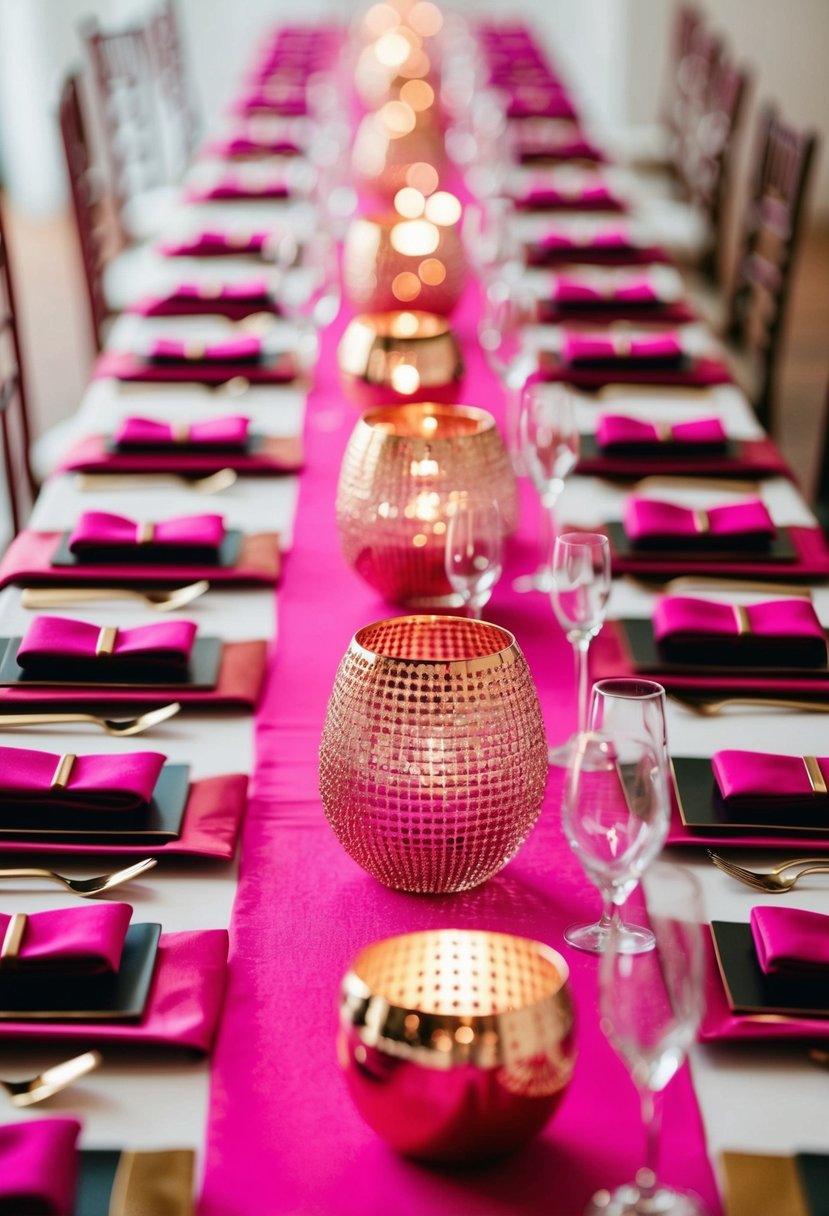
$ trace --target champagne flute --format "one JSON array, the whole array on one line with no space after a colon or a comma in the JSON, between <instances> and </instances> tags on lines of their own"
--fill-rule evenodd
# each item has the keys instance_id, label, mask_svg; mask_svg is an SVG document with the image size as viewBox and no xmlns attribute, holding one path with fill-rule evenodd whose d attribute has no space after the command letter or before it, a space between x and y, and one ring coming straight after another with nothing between
<instances>
[{"instance_id":1,"label":"champagne flute","mask_svg":"<svg viewBox=\"0 0 829 1216\"><path fill-rule=\"evenodd\" d=\"M578 696L578 731L586 729L588 680L588 655L590 643L602 628L611 584L610 551L607 536L599 533L570 532L556 538L553 554L551 599L554 612L574 650Z\"/></svg>"},{"instance_id":2,"label":"champagne flute","mask_svg":"<svg viewBox=\"0 0 829 1216\"><path fill-rule=\"evenodd\" d=\"M650 739L664 752L666 772L671 768L667 743L666 712L666 695L663 686L654 681L637 677L616 677L598 681L593 684L588 724L590 730L612 734L614 730L625 729L638 731Z\"/></svg>"},{"instance_id":3,"label":"champagne flute","mask_svg":"<svg viewBox=\"0 0 829 1216\"><path fill-rule=\"evenodd\" d=\"M521 576L513 582L513 589L519 592L533 590L552 591L551 555L555 531L555 506L564 488L566 478L577 464L580 447L580 437L575 418L573 391L565 384L534 382L526 385L522 393L519 420L519 430L524 461L538 495L541 508L539 532L539 565L534 574Z\"/></svg>"},{"instance_id":4,"label":"champagne flute","mask_svg":"<svg viewBox=\"0 0 829 1216\"><path fill-rule=\"evenodd\" d=\"M624 939L615 926L611 929L599 969L599 1005L602 1031L628 1068L639 1094L646 1135L645 1165L637 1172L634 1183L619 1187L615 1192L599 1191L588 1205L585 1216L705 1216L706 1210L696 1195L671 1189L657 1181L661 1094L680 1067L695 1036L703 1011L704 945L702 903L699 884L690 871L660 863L652 868L645 883L647 903L655 944L654 952L633 957L624 950Z\"/></svg>"},{"instance_id":5,"label":"champagne flute","mask_svg":"<svg viewBox=\"0 0 829 1216\"><path fill-rule=\"evenodd\" d=\"M445 566L448 580L454 591L460 594L469 615L478 620L502 573L503 563L503 525L498 504L493 500L474 498L463 494L451 505L446 535Z\"/></svg>"},{"instance_id":6,"label":"champagne flute","mask_svg":"<svg viewBox=\"0 0 829 1216\"><path fill-rule=\"evenodd\" d=\"M274 246L275 261L281 272L277 289L277 297L280 309L297 330L297 344L302 370L311 370L318 351L318 332L334 320L340 305L340 287L335 242L329 233L321 230L309 235L302 243L292 234L285 234Z\"/></svg>"},{"instance_id":7,"label":"champagne flute","mask_svg":"<svg viewBox=\"0 0 829 1216\"><path fill-rule=\"evenodd\" d=\"M642 874L661 849L667 836L669 817L667 777L664 752L647 734L617 730L612 734L588 731L578 736L569 762L562 806L562 822L565 836L590 881L600 890L603 902L602 914L598 922L568 926L563 936L570 946L592 953L601 953L606 948L611 930L617 933L617 949L633 954L653 950L654 936L648 928L623 924L618 911L638 883Z\"/></svg>"},{"instance_id":8,"label":"champagne flute","mask_svg":"<svg viewBox=\"0 0 829 1216\"><path fill-rule=\"evenodd\" d=\"M518 424L520 396L528 378L536 366L536 356L524 341L524 326L532 317L533 301L529 293L517 283L504 278L491 282L485 291L483 312L478 331L479 340L488 362L502 383L506 400L506 442L517 473L524 472Z\"/></svg>"}]
</instances>

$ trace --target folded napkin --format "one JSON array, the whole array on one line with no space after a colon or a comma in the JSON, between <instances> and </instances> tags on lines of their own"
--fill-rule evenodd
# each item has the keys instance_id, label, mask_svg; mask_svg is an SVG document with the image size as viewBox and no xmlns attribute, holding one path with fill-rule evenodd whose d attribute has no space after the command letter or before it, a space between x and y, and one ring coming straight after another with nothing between
<instances>
[{"instance_id":1,"label":"folded napkin","mask_svg":"<svg viewBox=\"0 0 829 1216\"><path fill-rule=\"evenodd\" d=\"M249 438L250 418L238 415L228 415L181 424L134 416L123 419L114 436L115 445L122 450L135 450L158 449L180 451L210 449L225 449L244 450Z\"/></svg>"},{"instance_id":2,"label":"folded napkin","mask_svg":"<svg viewBox=\"0 0 829 1216\"><path fill-rule=\"evenodd\" d=\"M14 937L14 966L22 972L49 972L94 975L118 971L126 935L132 913L132 907L126 903L101 902L33 913L25 917L20 935L14 932L15 916L0 912L0 940L6 953L3 962L10 966L8 948L9 941Z\"/></svg>"},{"instance_id":3,"label":"folded napkin","mask_svg":"<svg viewBox=\"0 0 829 1216\"><path fill-rule=\"evenodd\" d=\"M606 184L600 183L569 191L552 187L540 187L532 188L515 200L516 208L523 210L608 210L615 211L624 210L624 204L614 195Z\"/></svg>"},{"instance_id":4,"label":"folded napkin","mask_svg":"<svg viewBox=\"0 0 829 1216\"><path fill-rule=\"evenodd\" d=\"M728 549L738 548L767 549L775 535L776 530L765 504L758 498L715 507L706 511L632 494L626 501L623 514L624 529L632 544L638 548L660 548Z\"/></svg>"},{"instance_id":5,"label":"folded napkin","mask_svg":"<svg viewBox=\"0 0 829 1216\"><path fill-rule=\"evenodd\" d=\"M161 253L167 256L190 256L201 257L261 253L268 239L272 235L270 231L249 231L240 229L225 231L206 231L178 240L165 241L159 246Z\"/></svg>"},{"instance_id":6,"label":"folded napkin","mask_svg":"<svg viewBox=\"0 0 829 1216\"><path fill-rule=\"evenodd\" d=\"M127 555L140 556L145 560L171 560L184 555L202 559L215 559L225 537L225 527L222 515L208 513L177 517L153 523L146 523L106 512L90 511L82 514L69 538L69 550L80 559L112 561Z\"/></svg>"},{"instance_id":7,"label":"folded napkin","mask_svg":"<svg viewBox=\"0 0 829 1216\"><path fill-rule=\"evenodd\" d=\"M611 249L628 249L632 244L630 233L626 227L619 225L582 234L565 231L550 230L537 243L540 248L546 250L580 250L592 248Z\"/></svg>"},{"instance_id":8,"label":"folded napkin","mask_svg":"<svg viewBox=\"0 0 829 1216\"><path fill-rule=\"evenodd\" d=\"M804 599L788 599L744 606L689 597L663 596L657 599L653 614L653 626L660 653L670 662L694 662L715 666L757 665L827 669L826 635L811 602Z\"/></svg>"},{"instance_id":9,"label":"folded napkin","mask_svg":"<svg viewBox=\"0 0 829 1216\"><path fill-rule=\"evenodd\" d=\"M829 758L779 755L741 750L721 750L712 757L712 767L716 783L723 800L728 804L763 809L784 808L793 804L809 807L829 808L829 795L826 790L829 779Z\"/></svg>"},{"instance_id":10,"label":"folded napkin","mask_svg":"<svg viewBox=\"0 0 829 1216\"><path fill-rule=\"evenodd\" d=\"M77 1166L77 1142L81 1127L77 1120L66 1118L43 1118L19 1123L0 1124L0 1216L73 1216L75 1209Z\"/></svg>"},{"instance_id":11,"label":"folded napkin","mask_svg":"<svg viewBox=\"0 0 829 1216\"><path fill-rule=\"evenodd\" d=\"M606 414L599 418L596 429L596 444L601 450L664 447L669 448L680 447L684 448L721 449L727 444L728 436L719 418L705 418L670 424L658 423L622 415Z\"/></svg>"},{"instance_id":12,"label":"folded napkin","mask_svg":"<svg viewBox=\"0 0 829 1216\"><path fill-rule=\"evenodd\" d=\"M829 974L829 915L795 908L775 907L754 907L751 911L750 920L758 961L764 973L768 975L788 974L805 975L823 972Z\"/></svg>"},{"instance_id":13,"label":"folded napkin","mask_svg":"<svg viewBox=\"0 0 829 1216\"><path fill-rule=\"evenodd\" d=\"M640 365L677 365L686 358L681 337L675 333L659 333L629 337L623 333L587 334L566 332L564 336L560 357L563 364L570 366L591 366L621 363Z\"/></svg>"},{"instance_id":14,"label":"folded napkin","mask_svg":"<svg viewBox=\"0 0 829 1216\"><path fill-rule=\"evenodd\" d=\"M207 282L180 284L164 295L143 298L131 305L128 311L142 316L165 316L209 314L222 315L238 319L257 311L276 311L275 301L264 278L255 278L237 283Z\"/></svg>"},{"instance_id":15,"label":"folded napkin","mask_svg":"<svg viewBox=\"0 0 829 1216\"><path fill-rule=\"evenodd\" d=\"M280 200L289 197L289 189L284 179L279 178L263 179L251 182L239 177L228 176L206 186L189 186L185 192L185 198L187 202L229 201L255 199L272 200Z\"/></svg>"},{"instance_id":16,"label":"folded napkin","mask_svg":"<svg viewBox=\"0 0 829 1216\"><path fill-rule=\"evenodd\" d=\"M194 622L178 620L164 621L131 628L102 628L97 625L71 619L41 615L32 622L17 652L17 663L27 674L46 673L59 679L66 665L70 668L91 666L103 677L115 667L184 668L189 662L198 627Z\"/></svg>"},{"instance_id":17,"label":"folded napkin","mask_svg":"<svg viewBox=\"0 0 829 1216\"><path fill-rule=\"evenodd\" d=\"M119 812L137 810L150 802L166 757L157 752L138 752L104 755L61 755L49 752L12 747L0 747L0 818L3 806L39 806L54 809Z\"/></svg>"},{"instance_id":18,"label":"folded napkin","mask_svg":"<svg viewBox=\"0 0 829 1216\"><path fill-rule=\"evenodd\" d=\"M199 363L240 364L259 363L263 354L263 344L260 336L247 335L218 342L206 344L191 340L158 339L152 343L148 352L148 358L158 363Z\"/></svg>"},{"instance_id":19,"label":"folded napkin","mask_svg":"<svg viewBox=\"0 0 829 1216\"><path fill-rule=\"evenodd\" d=\"M301 147L293 140L284 136L264 137L236 135L212 144L209 150L218 156L233 159L254 156L270 155L293 156L299 154Z\"/></svg>"},{"instance_id":20,"label":"folded napkin","mask_svg":"<svg viewBox=\"0 0 829 1216\"><path fill-rule=\"evenodd\" d=\"M606 286L588 281L575 275L557 274L550 299L559 304L604 305L615 302L620 303L654 304L659 302L659 295L651 279L646 276L637 277L617 283L611 282Z\"/></svg>"},{"instance_id":21,"label":"folded napkin","mask_svg":"<svg viewBox=\"0 0 829 1216\"><path fill-rule=\"evenodd\" d=\"M269 110L282 115L298 116L307 114L307 105L304 88L291 83L282 84L270 82L268 85L249 94L238 101L235 108L239 112L246 113L257 110Z\"/></svg>"}]
</instances>

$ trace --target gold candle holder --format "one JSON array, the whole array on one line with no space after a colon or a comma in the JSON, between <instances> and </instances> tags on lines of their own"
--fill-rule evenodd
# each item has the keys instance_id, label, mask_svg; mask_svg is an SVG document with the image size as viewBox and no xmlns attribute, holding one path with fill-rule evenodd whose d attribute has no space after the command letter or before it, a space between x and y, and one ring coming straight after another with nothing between
<instances>
[{"instance_id":1,"label":"gold candle holder","mask_svg":"<svg viewBox=\"0 0 829 1216\"><path fill-rule=\"evenodd\" d=\"M336 517L344 556L357 573L389 602L417 608L455 607L459 602L445 573L445 547L448 512L461 494L482 494L498 503L506 536L516 529L518 518L517 488L513 468L492 415L471 406L422 402L408 405L391 405L367 412L359 419L345 450L336 497Z\"/></svg>"},{"instance_id":2,"label":"gold candle holder","mask_svg":"<svg viewBox=\"0 0 829 1216\"><path fill-rule=\"evenodd\" d=\"M462 245L456 225L449 217L460 215L459 204L450 196L436 197L437 202L428 201L434 220L425 215L409 220L395 213L355 218L346 233L343 262L343 278L346 295L355 308L365 312L388 312L407 306L448 316L458 301L465 285L466 267Z\"/></svg>"},{"instance_id":3,"label":"gold candle holder","mask_svg":"<svg viewBox=\"0 0 829 1216\"><path fill-rule=\"evenodd\" d=\"M492 1157L513 1150L539 1132L554 1113L571 1079L576 1059L573 1009L569 989L567 964L559 954L542 943L503 933L448 929L405 934L370 945L359 954L341 984L338 1053L352 1097L364 1120L398 1152L427 1161L459 1164Z\"/></svg>"},{"instance_id":4,"label":"gold candle holder","mask_svg":"<svg viewBox=\"0 0 829 1216\"><path fill-rule=\"evenodd\" d=\"M420 893L455 892L478 886L500 870L516 852L538 818L549 769L543 723L533 677L512 633L493 624L458 617L414 616L388 619L359 629L339 666L326 717L320 753L321 792L326 815L343 847L368 873L391 888Z\"/></svg>"},{"instance_id":5,"label":"gold candle holder","mask_svg":"<svg viewBox=\"0 0 829 1216\"><path fill-rule=\"evenodd\" d=\"M420 311L397 311L359 315L349 322L338 348L337 356L342 385L348 398L364 409L386 403L428 400L451 402L457 397L463 373L463 366L460 349L445 317Z\"/></svg>"}]
</instances>

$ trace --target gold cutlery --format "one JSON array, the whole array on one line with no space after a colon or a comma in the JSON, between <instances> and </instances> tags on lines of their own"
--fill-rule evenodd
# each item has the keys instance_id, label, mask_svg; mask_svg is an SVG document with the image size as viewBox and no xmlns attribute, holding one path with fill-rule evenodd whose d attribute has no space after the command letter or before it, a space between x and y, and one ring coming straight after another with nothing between
<instances>
[{"instance_id":1,"label":"gold cutlery","mask_svg":"<svg viewBox=\"0 0 829 1216\"><path fill-rule=\"evenodd\" d=\"M175 716L181 710L181 703L174 702L132 717L116 718L106 718L83 712L0 714L0 729L8 728L73 723L90 723L102 729L109 735L119 737L127 737L143 733Z\"/></svg>"},{"instance_id":2,"label":"gold cutlery","mask_svg":"<svg viewBox=\"0 0 829 1216\"><path fill-rule=\"evenodd\" d=\"M694 589L717 591L739 591L752 593L793 596L806 599L812 599L812 590L808 586L793 584L699 575L684 575L675 577L661 583L655 583L643 578L627 575L626 580L649 591L669 594Z\"/></svg>"},{"instance_id":3,"label":"gold cutlery","mask_svg":"<svg viewBox=\"0 0 829 1216\"><path fill-rule=\"evenodd\" d=\"M102 1060L101 1053L93 1050L84 1053L44 1070L42 1073L23 1081L12 1081L0 1079L0 1085L8 1094L13 1105L17 1107L31 1106L44 1100L63 1090L98 1067Z\"/></svg>"},{"instance_id":4,"label":"gold cutlery","mask_svg":"<svg viewBox=\"0 0 829 1216\"><path fill-rule=\"evenodd\" d=\"M808 1052L809 1059L818 1066L824 1068L829 1068L829 1051L819 1048L811 1048Z\"/></svg>"},{"instance_id":5,"label":"gold cutlery","mask_svg":"<svg viewBox=\"0 0 829 1216\"><path fill-rule=\"evenodd\" d=\"M223 467L208 475L194 478L172 473L131 473L117 474L101 473L77 474L76 485L82 491L136 490L158 486L171 486L184 488L204 495L217 494L232 487L238 480L238 473L233 468Z\"/></svg>"},{"instance_id":6,"label":"gold cutlery","mask_svg":"<svg viewBox=\"0 0 829 1216\"><path fill-rule=\"evenodd\" d=\"M669 698L699 716L710 717L718 715L723 709L733 706L755 706L778 710L783 709L810 713L829 713L829 702L778 698L773 696L765 697L740 696L709 700L683 696L669 691Z\"/></svg>"},{"instance_id":7,"label":"gold cutlery","mask_svg":"<svg viewBox=\"0 0 829 1216\"><path fill-rule=\"evenodd\" d=\"M173 611L187 606L209 590L210 584L206 579L198 581L175 588L142 591L137 589L121 587L49 587L23 588L21 596L22 607L29 609L48 608L83 603L125 598L136 599L159 611Z\"/></svg>"},{"instance_id":8,"label":"gold cutlery","mask_svg":"<svg viewBox=\"0 0 829 1216\"><path fill-rule=\"evenodd\" d=\"M83 898L96 896L141 876L157 865L157 858L146 858L121 870L85 879L71 879L51 870L34 867L4 868L0 870L0 879L13 878L43 878L61 885L73 893Z\"/></svg>"},{"instance_id":9,"label":"gold cutlery","mask_svg":"<svg viewBox=\"0 0 829 1216\"><path fill-rule=\"evenodd\" d=\"M798 858L783 863L769 871L756 872L737 865L708 849L708 855L715 866L725 874L758 890L768 893L783 893L792 889L803 876L813 873L829 873L829 857L817 858ZM785 871L794 868L799 868L793 875L785 876Z\"/></svg>"},{"instance_id":10,"label":"gold cutlery","mask_svg":"<svg viewBox=\"0 0 829 1216\"><path fill-rule=\"evenodd\" d=\"M761 497L761 484L756 481L675 475L650 475L636 482L634 488L637 492L646 492L651 490L666 491L689 489L694 490L700 489L713 493L719 492L744 494Z\"/></svg>"}]
</instances>

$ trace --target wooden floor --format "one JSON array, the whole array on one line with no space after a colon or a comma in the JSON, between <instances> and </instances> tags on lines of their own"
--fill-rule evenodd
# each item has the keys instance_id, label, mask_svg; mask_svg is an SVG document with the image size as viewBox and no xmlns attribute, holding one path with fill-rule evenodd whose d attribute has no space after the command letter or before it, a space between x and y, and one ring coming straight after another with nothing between
<instances>
[{"instance_id":1,"label":"wooden floor","mask_svg":"<svg viewBox=\"0 0 829 1216\"><path fill-rule=\"evenodd\" d=\"M37 221L6 213L16 286L35 434L40 433L76 409L90 371L93 349L79 256L68 216L49 221ZM780 441L784 452L807 491L812 486L816 470L829 377L829 226L807 232L798 262L782 370L779 399Z\"/></svg>"}]
</instances>

